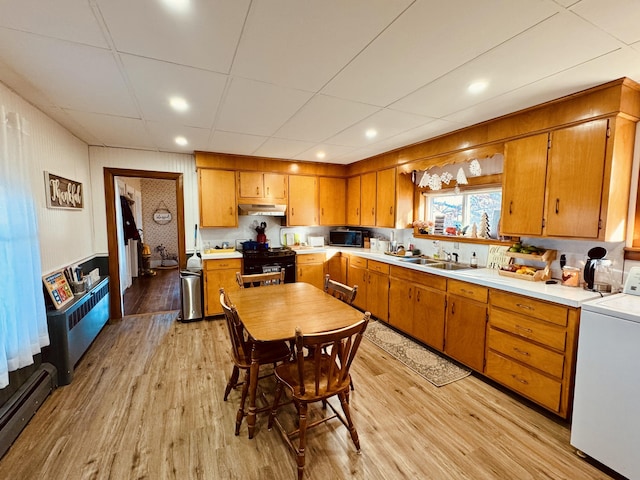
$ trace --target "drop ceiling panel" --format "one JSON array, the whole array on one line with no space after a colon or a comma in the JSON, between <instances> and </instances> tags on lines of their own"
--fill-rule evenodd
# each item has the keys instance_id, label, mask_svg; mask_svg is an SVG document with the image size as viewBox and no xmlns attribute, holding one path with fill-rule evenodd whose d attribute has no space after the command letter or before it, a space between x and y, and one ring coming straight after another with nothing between
<instances>
[{"instance_id":1,"label":"drop ceiling panel","mask_svg":"<svg viewBox=\"0 0 640 480\"><path fill-rule=\"evenodd\" d=\"M274 157L290 159L295 157L302 152L307 150L313 146L313 143L294 140L281 139L272 137L266 140L255 152L256 156L267 157Z\"/></svg>"},{"instance_id":2,"label":"drop ceiling panel","mask_svg":"<svg viewBox=\"0 0 640 480\"><path fill-rule=\"evenodd\" d=\"M233 66L233 74L289 87L317 91L384 29L387 25L412 2L408 0L329 0L314 2L293 0L278 0L280 1L253 2Z\"/></svg>"},{"instance_id":3,"label":"drop ceiling panel","mask_svg":"<svg viewBox=\"0 0 640 480\"><path fill-rule=\"evenodd\" d=\"M559 9L549 2L515 2L508 0L479 0L471 2L464 0L450 0L446 2L416 2L408 9L321 91L342 98L348 98L370 104L386 106L523 31L555 13Z\"/></svg>"},{"instance_id":4,"label":"drop ceiling panel","mask_svg":"<svg viewBox=\"0 0 640 480\"><path fill-rule=\"evenodd\" d=\"M220 110L220 115L216 123L216 128L221 130L248 134L270 136L276 131L311 98L312 93L303 91L280 87L261 82L253 81L236 77L232 81L228 92Z\"/></svg>"},{"instance_id":5,"label":"drop ceiling panel","mask_svg":"<svg viewBox=\"0 0 640 480\"><path fill-rule=\"evenodd\" d=\"M264 143L268 137L262 136L249 135L238 133L215 130L212 135L207 149L209 151L225 153L233 153L243 155L252 155L262 143Z\"/></svg>"},{"instance_id":6,"label":"drop ceiling panel","mask_svg":"<svg viewBox=\"0 0 640 480\"><path fill-rule=\"evenodd\" d=\"M356 147L362 147L372 145L384 139L396 135L401 132L428 123L434 119L411 114L387 109L382 110L325 141L327 143L337 145ZM369 129L375 129L379 134L373 139L366 138L365 132Z\"/></svg>"},{"instance_id":7,"label":"drop ceiling panel","mask_svg":"<svg viewBox=\"0 0 640 480\"><path fill-rule=\"evenodd\" d=\"M313 142L320 142L338 133L344 129L380 110L379 107L349 101L323 95L316 95L276 132L276 136L283 138L289 138L305 140Z\"/></svg>"},{"instance_id":8,"label":"drop ceiling panel","mask_svg":"<svg viewBox=\"0 0 640 480\"><path fill-rule=\"evenodd\" d=\"M111 116L92 113L72 111L67 111L67 114L75 121L82 124L94 137L100 139L100 145L115 147L120 147L135 148L149 150L156 150L157 148L153 139L146 129L143 121L139 119Z\"/></svg>"},{"instance_id":9,"label":"drop ceiling panel","mask_svg":"<svg viewBox=\"0 0 640 480\"><path fill-rule=\"evenodd\" d=\"M123 52L224 73L228 73L242 29L249 3L249 0L215 0L182 2L190 8L183 12L177 12L166 6L170 2L162 2L155 0L98 0L99 8L107 24L117 50Z\"/></svg>"},{"instance_id":10,"label":"drop ceiling panel","mask_svg":"<svg viewBox=\"0 0 640 480\"><path fill-rule=\"evenodd\" d=\"M629 45L636 42L640 41L640 3L636 0L609 0L605 2L601 0L583 0L571 7L571 10L585 19Z\"/></svg>"},{"instance_id":11,"label":"drop ceiling panel","mask_svg":"<svg viewBox=\"0 0 640 480\"><path fill-rule=\"evenodd\" d=\"M322 143L314 146L310 149L303 152L295 157L294 159L304 161L320 161L326 163L332 163L341 164L340 157L349 153L355 150L353 147L347 147ZM324 154L323 158L318 157L319 152Z\"/></svg>"},{"instance_id":12,"label":"drop ceiling panel","mask_svg":"<svg viewBox=\"0 0 640 480\"><path fill-rule=\"evenodd\" d=\"M182 125L154 122L146 122L147 128L157 148L163 151L170 151L187 153L196 150L205 150L207 149L210 130L201 128L189 127ZM181 136L187 139L188 144L183 146L176 144L174 138Z\"/></svg>"},{"instance_id":13,"label":"drop ceiling panel","mask_svg":"<svg viewBox=\"0 0 640 480\"><path fill-rule=\"evenodd\" d=\"M30 34L0 28L0 58L8 63L37 88L61 107L117 115L134 116L138 115L135 105L113 56L108 50L57 40L53 40Z\"/></svg>"},{"instance_id":14,"label":"drop ceiling panel","mask_svg":"<svg viewBox=\"0 0 640 480\"><path fill-rule=\"evenodd\" d=\"M145 119L156 121L180 122L185 125L203 128L211 128L218 107L226 84L227 77L221 74L150 59L128 55L122 55L122 60ZM189 104L189 109L184 112L176 112L169 104L169 99L174 96L183 97Z\"/></svg>"},{"instance_id":15,"label":"drop ceiling panel","mask_svg":"<svg viewBox=\"0 0 640 480\"><path fill-rule=\"evenodd\" d=\"M10 0L0 1L0 26L22 31L36 33L40 35L76 42L107 49L108 45L103 35L99 24L95 18L89 2L85 0L58 0L52 1L32 0L8 1Z\"/></svg>"},{"instance_id":16,"label":"drop ceiling panel","mask_svg":"<svg viewBox=\"0 0 640 480\"><path fill-rule=\"evenodd\" d=\"M516 89L614 50L618 48L618 43L599 29L572 14L560 13L528 30L393 104L392 108L423 115L442 118L492 98ZM490 82L488 88L479 94L475 95L468 92L467 88L471 82L480 79Z\"/></svg>"}]
</instances>

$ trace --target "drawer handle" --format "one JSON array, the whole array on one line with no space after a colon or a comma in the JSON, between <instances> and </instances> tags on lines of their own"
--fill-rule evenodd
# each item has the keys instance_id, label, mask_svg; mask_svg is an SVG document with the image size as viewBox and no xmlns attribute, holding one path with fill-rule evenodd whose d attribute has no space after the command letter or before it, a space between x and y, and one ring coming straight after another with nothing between
<instances>
[{"instance_id":1,"label":"drawer handle","mask_svg":"<svg viewBox=\"0 0 640 480\"><path fill-rule=\"evenodd\" d=\"M461 288L461 292L467 294L473 294L473 291L472 290L468 290L463 288L462 290Z\"/></svg>"},{"instance_id":2,"label":"drawer handle","mask_svg":"<svg viewBox=\"0 0 640 480\"><path fill-rule=\"evenodd\" d=\"M516 324L515 327L517 329L527 333L533 333L532 329L520 326L521 325Z\"/></svg>"},{"instance_id":3,"label":"drawer handle","mask_svg":"<svg viewBox=\"0 0 640 480\"><path fill-rule=\"evenodd\" d=\"M268 197L270 194L270 187L267 187L266 192Z\"/></svg>"},{"instance_id":4,"label":"drawer handle","mask_svg":"<svg viewBox=\"0 0 640 480\"><path fill-rule=\"evenodd\" d=\"M521 378L520 379L517 375L513 374L511 375L513 379L523 384L527 385L530 383L526 380Z\"/></svg>"},{"instance_id":5,"label":"drawer handle","mask_svg":"<svg viewBox=\"0 0 640 480\"><path fill-rule=\"evenodd\" d=\"M259 187L256 187L256 195L259 195Z\"/></svg>"},{"instance_id":6,"label":"drawer handle","mask_svg":"<svg viewBox=\"0 0 640 480\"><path fill-rule=\"evenodd\" d=\"M411 299L412 297L412 291L411 287L408 291L408 295L409 293L408 298Z\"/></svg>"},{"instance_id":7,"label":"drawer handle","mask_svg":"<svg viewBox=\"0 0 640 480\"><path fill-rule=\"evenodd\" d=\"M520 308L526 309L531 311L536 309L530 306L525 304L517 303L516 306Z\"/></svg>"},{"instance_id":8,"label":"drawer handle","mask_svg":"<svg viewBox=\"0 0 640 480\"><path fill-rule=\"evenodd\" d=\"M519 348L515 347L513 347L513 350L517 353L524 356L530 356L530 353L526 351L520 350Z\"/></svg>"}]
</instances>

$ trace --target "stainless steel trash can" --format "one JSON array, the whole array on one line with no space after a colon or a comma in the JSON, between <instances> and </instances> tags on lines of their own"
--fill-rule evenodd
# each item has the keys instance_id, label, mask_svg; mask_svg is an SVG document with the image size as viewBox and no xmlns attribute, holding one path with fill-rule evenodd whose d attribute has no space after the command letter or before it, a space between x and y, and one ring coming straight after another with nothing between
<instances>
[{"instance_id":1,"label":"stainless steel trash can","mask_svg":"<svg viewBox=\"0 0 640 480\"><path fill-rule=\"evenodd\" d=\"M203 309L203 292L202 271L180 270L181 298L182 302L181 321L189 321L198 320L204 318Z\"/></svg>"}]
</instances>

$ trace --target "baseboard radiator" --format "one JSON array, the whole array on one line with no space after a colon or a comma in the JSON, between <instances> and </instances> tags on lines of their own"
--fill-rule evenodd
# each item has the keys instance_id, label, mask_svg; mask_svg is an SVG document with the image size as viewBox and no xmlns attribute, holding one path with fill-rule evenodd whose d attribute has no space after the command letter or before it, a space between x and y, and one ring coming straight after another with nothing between
<instances>
[{"instance_id":1,"label":"baseboard radiator","mask_svg":"<svg viewBox=\"0 0 640 480\"><path fill-rule=\"evenodd\" d=\"M51 364L43 363L0 409L0 458L2 458L50 393L57 387L57 375L56 368Z\"/></svg>"}]
</instances>

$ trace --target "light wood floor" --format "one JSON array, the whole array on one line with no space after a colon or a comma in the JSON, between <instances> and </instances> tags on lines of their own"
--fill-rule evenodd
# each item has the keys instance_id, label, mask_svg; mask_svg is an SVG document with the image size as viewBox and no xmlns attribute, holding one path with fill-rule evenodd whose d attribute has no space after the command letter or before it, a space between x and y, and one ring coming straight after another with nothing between
<instances>
[{"instance_id":1,"label":"light wood floor","mask_svg":"<svg viewBox=\"0 0 640 480\"><path fill-rule=\"evenodd\" d=\"M124 315L134 315L155 312L160 312L179 309L181 308L180 288L180 275L178 269L164 269L156 268L156 276L141 276L133 278L132 286L126 289L123 297L124 311Z\"/></svg>"},{"instance_id":2,"label":"light wood floor","mask_svg":"<svg viewBox=\"0 0 640 480\"><path fill-rule=\"evenodd\" d=\"M116 323L107 325L76 369L72 384L56 390L46 401L0 463L0 479L295 479L295 460L276 430L267 431L265 416L258 416L256 438L248 441L245 421L239 437L234 436L234 419L240 392L232 392L228 402L221 400L230 369L226 327L221 319L178 324L167 314L126 317ZM345 428L336 420L312 430L308 439L306 479L353 479L606 479L610 477L574 454L567 427L473 376L443 387L434 387L365 339L352 369L356 389L351 395L352 413L361 438L362 454L356 454Z\"/></svg>"}]
</instances>

